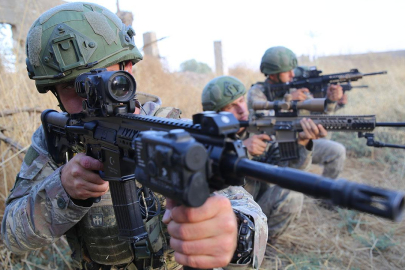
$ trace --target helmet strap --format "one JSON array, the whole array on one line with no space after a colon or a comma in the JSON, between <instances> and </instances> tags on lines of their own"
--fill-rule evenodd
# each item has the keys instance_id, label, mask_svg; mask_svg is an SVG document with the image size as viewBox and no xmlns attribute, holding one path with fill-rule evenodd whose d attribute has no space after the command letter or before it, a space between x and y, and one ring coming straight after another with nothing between
<instances>
[{"instance_id":1,"label":"helmet strap","mask_svg":"<svg viewBox=\"0 0 405 270\"><path fill-rule=\"evenodd\" d=\"M51 90L51 91L57 99L59 104L60 105L58 105L63 112L67 112L63 105L57 92L56 89L53 88L49 90Z\"/></svg>"},{"instance_id":2,"label":"helmet strap","mask_svg":"<svg viewBox=\"0 0 405 270\"><path fill-rule=\"evenodd\" d=\"M278 83L283 83L281 81L280 74L281 73L277 73L277 77Z\"/></svg>"},{"instance_id":3,"label":"helmet strap","mask_svg":"<svg viewBox=\"0 0 405 270\"><path fill-rule=\"evenodd\" d=\"M126 63L125 62L125 61L121 62L119 64L119 69L121 70L125 70Z\"/></svg>"}]
</instances>

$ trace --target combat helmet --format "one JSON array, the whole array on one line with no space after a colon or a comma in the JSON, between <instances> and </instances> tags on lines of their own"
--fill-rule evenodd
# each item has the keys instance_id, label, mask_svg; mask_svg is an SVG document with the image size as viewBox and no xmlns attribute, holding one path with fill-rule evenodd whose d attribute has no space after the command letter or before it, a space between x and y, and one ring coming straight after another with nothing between
<instances>
[{"instance_id":1,"label":"combat helmet","mask_svg":"<svg viewBox=\"0 0 405 270\"><path fill-rule=\"evenodd\" d=\"M35 81L37 89L40 93L45 93L49 90L55 91L53 85L72 81L80 74L95 68L104 68L120 62L131 60L134 64L143 58L135 45L134 40L135 33L132 27L124 25L117 15L97 4L81 2L74 2L57 6L43 13L33 24L28 32L26 44L26 52L27 56L26 63L29 77Z\"/></svg>"},{"instance_id":2,"label":"combat helmet","mask_svg":"<svg viewBox=\"0 0 405 270\"><path fill-rule=\"evenodd\" d=\"M272 47L267 49L262 58L260 67L260 71L267 76L267 75L280 73L289 71L293 69L297 66L297 59L295 54L289 49L285 47L281 46Z\"/></svg>"},{"instance_id":3,"label":"combat helmet","mask_svg":"<svg viewBox=\"0 0 405 270\"><path fill-rule=\"evenodd\" d=\"M246 89L242 82L236 78L231 76L222 76L212 79L204 88L202 94L202 105L204 111L220 111L223 107L237 99L242 96L246 94Z\"/></svg>"}]
</instances>

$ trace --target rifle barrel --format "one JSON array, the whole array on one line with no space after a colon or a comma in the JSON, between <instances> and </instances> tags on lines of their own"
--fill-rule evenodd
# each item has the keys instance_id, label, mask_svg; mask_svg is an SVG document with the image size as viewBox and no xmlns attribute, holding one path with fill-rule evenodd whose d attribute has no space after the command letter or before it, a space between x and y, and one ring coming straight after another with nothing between
<instances>
[{"instance_id":1,"label":"rifle barrel","mask_svg":"<svg viewBox=\"0 0 405 270\"><path fill-rule=\"evenodd\" d=\"M366 73L362 75L364 76L370 76L374 75L387 74L387 71L380 71L382 72L378 72Z\"/></svg>"},{"instance_id":2,"label":"rifle barrel","mask_svg":"<svg viewBox=\"0 0 405 270\"><path fill-rule=\"evenodd\" d=\"M391 127L405 127L405 122L376 122L376 126Z\"/></svg>"},{"instance_id":3,"label":"rifle barrel","mask_svg":"<svg viewBox=\"0 0 405 270\"><path fill-rule=\"evenodd\" d=\"M263 163L252 161L246 158L235 160L235 157L230 156L224 161L228 164L224 167L232 168L236 174L254 178L260 181L275 184L281 187L303 193L318 198L323 198L332 200L333 204L369 213L397 221L401 220L404 208L405 198L405 194L402 192L388 190L348 181L344 179L333 180L317 175L289 168L282 168Z\"/></svg>"}]
</instances>

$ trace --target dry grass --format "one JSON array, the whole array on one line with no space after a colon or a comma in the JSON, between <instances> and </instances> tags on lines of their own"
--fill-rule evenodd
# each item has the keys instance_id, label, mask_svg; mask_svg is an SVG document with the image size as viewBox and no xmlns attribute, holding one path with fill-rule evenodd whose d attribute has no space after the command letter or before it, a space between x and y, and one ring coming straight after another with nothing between
<instances>
[{"instance_id":1,"label":"dry grass","mask_svg":"<svg viewBox=\"0 0 405 270\"><path fill-rule=\"evenodd\" d=\"M344 210L329 211L317 206L313 199L306 198L302 214L280 239L275 247L279 252L269 269L281 269L280 262L287 269L405 269L405 259L403 253L405 249L405 230L404 223L394 223L364 214ZM370 54L366 55L333 57L317 59L316 64L302 59L301 64L316 65L323 70L324 74L347 71L351 68L358 68L362 73L388 69L388 75L377 76L366 78L358 84L369 84L369 89L353 89L349 97L349 104L340 114L377 114L379 121L399 121L403 119L405 112L400 105L405 103L405 73L405 57L394 57L389 54ZM173 106L182 109L184 118L188 118L201 110L200 98L203 87L214 75L203 75L188 73L170 73L161 62L155 59L147 58L133 68L139 91L155 94L162 98L164 106ZM380 157L388 154L385 149L372 149L365 153L365 157L360 158L359 152L349 151L343 177L350 180L405 191L404 174L404 152L394 150L389 163ZM16 73L1 72L0 81L0 92L3 101L0 105L0 112L12 109L37 106L40 110L48 108L57 108L56 100L51 94L43 95L37 93L33 82L27 78L24 65L19 65ZM69 263L60 258L69 257L69 249L63 238L54 245L21 257L10 254L0 241L0 269L38 269L69 269ZM10 116L0 117L0 126L6 130L2 132L24 147L29 146L31 134L40 124L39 113L21 112ZM23 155L18 153L8 145L1 141L0 146L1 159L0 180L0 218L4 210L4 201L19 169ZM248 88L252 83L263 79L262 73L246 68L241 64L230 69L230 74L239 77ZM402 132L386 131L377 133L382 136L387 133L401 141L403 137ZM352 143L363 149L367 148L364 139L355 139ZM319 173L320 168L314 166L311 171Z\"/></svg>"},{"instance_id":2,"label":"dry grass","mask_svg":"<svg viewBox=\"0 0 405 270\"><path fill-rule=\"evenodd\" d=\"M306 197L303 212L299 218L280 239L275 248L279 251L273 260L270 269L405 269L404 242L404 222L395 223L369 215L346 210L330 211L318 206L315 200ZM365 77L361 82L352 84L367 84L369 89L353 89L349 94L349 104L338 114L376 114L378 121L404 121L405 112L401 106L405 101L405 84L403 71L405 67L405 57L395 57L389 53L374 54L320 58L315 62L311 62L301 59L300 64L315 65L326 74L348 71L352 68L357 68L364 73L387 70L389 74L371 77ZM344 172L341 177L358 182L398 190L405 190L404 175L404 150L368 148L365 144L365 140L353 137L353 141L344 140L347 136L340 140L349 150ZM400 131L387 129L376 129L376 136L385 139L394 139L398 143L405 144L404 133ZM366 156L360 156L356 148L367 149ZM311 172L320 173L322 168L312 165ZM387 155L392 155L390 162L384 162Z\"/></svg>"},{"instance_id":3,"label":"dry grass","mask_svg":"<svg viewBox=\"0 0 405 270\"><path fill-rule=\"evenodd\" d=\"M135 65L134 71L134 75L137 82L137 91L153 94L159 96L162 100L163 106L171 106L182 109L182 118L190 118L194 114L202 111L201 98L202 88L215 76L212 74L199 74L190 72L184 73L170 73L162 62L155 58L146 56L139 64Z\"/></svg>"}]
</instances>

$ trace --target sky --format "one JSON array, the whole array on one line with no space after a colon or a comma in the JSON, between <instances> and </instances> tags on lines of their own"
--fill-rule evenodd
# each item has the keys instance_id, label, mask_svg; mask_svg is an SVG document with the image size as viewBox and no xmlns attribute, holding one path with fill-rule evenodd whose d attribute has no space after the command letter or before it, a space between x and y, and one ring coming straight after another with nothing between
<instances>
[{"instance_id":1,"label":"sky","mask_svg":"<svg viewBox=\"0 0 405 270\"><path fill-rule=\"evenodd\" d=\"M405 1L399 0L322 0L292 0L286 1L260 0L119 0L120 10L133 12L134 18L133 27L136 33L135 42L140 49L143 45L143 33L153 31L159 38L167 37L158 43L160 56L164 57L172 70L178 70L181 63L191 59L206 63L214 70L215 65L214 52L214 41L221 41L225 66L230 67L242 63L253 69L258 69L265 50L273 46L285 46L291 49L298 55L308 55L312 57L330 55L376 52L405 49L405 37L404 33L405 19ZM113 12L117 11L116 0L86 0L106 7Z\"/></svg>"}]
</instances>

